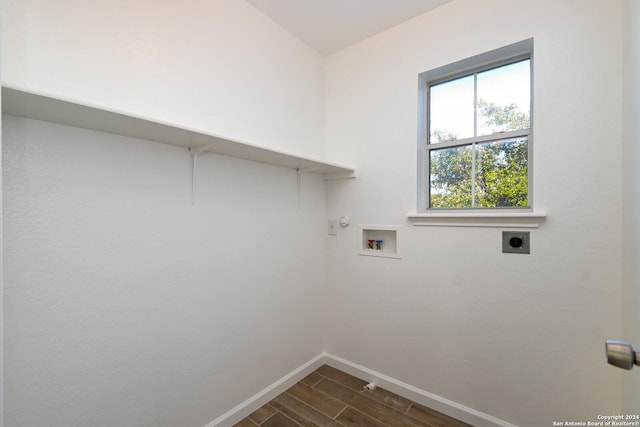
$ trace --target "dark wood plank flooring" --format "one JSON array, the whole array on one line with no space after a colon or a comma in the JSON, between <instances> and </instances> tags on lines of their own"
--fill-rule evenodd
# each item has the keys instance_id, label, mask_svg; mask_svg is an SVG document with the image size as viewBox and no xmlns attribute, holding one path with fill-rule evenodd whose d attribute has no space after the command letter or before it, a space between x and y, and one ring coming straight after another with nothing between
<instances>
[{"instance_id":1,"label":"dark wood plank flooring","mask_svg":"<svg viewBox=\"0 0 640 427\"><path fill-rule=\"evenodd\" d=\"M324 365L239 423L233 427L298 427L302 426L309 427L320 426L327 427L470 427L469 425L443 414L425 407L381 388L376 388L372 393L363 389L367 382L331 367Z\"/></svg>"}]
</instances>

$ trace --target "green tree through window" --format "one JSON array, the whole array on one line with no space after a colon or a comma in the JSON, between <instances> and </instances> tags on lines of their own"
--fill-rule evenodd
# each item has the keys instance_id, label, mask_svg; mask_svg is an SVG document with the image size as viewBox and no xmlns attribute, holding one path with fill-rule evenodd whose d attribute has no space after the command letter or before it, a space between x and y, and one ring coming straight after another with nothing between
<instances>
[{"instance_id":1,"label":"green tree through window","mask_svg":"<svg viewBox=\"0 0 640 427\"><path fill-rule=\"evenodd\" d=\"M528 137L511 139L472 144L456 147L431 150L430 165L430 208L467 208L472 207L473 192L475 192L475 207L485 208L498 207L528 207ZM504 133L529 127L529 115L519 110L516 104L501 106L481 99L478 103L479 115L487 123ZM453 141L458 139L451 131L435 129L432 133L435 143ZM475 155L475 180L473 174Z\"/></svg>"}]
</instances>

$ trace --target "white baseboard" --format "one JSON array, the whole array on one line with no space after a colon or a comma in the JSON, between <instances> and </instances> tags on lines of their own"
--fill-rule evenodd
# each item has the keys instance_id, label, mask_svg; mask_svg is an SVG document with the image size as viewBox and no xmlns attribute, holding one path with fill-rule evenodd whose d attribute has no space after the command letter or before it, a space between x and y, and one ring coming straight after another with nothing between
<instances>
[{"instance_id":1,"label":"white baseboard","mask_svg":"<svg viewBox=\"0 0 640 427\"><path fill-rule=\"evenodd\" d=\"M378 386L420 404L467 423L476 427L517 427L517 426L497 418L465 406L434 394L397 380L362 366L336 356L324 352L323 363L359 378L368 382L373 382Z\"/></svg>"},{"instance_id":2,"label":"white baseboard","mask_svg":"<svg viewBox=\"0 0 640 427\"><path fill-rule=\"evenodd\" d=\"M242 420L321 366L325 364L350 374L368 382L373 382L377 385L396 394L477 427L517 427L517 426L489 415L405 383L344 359L328 353L322 353L234 408L209 423L204 427L230 427Z\"/></svg>"},{"instance_id":3,"label":"white baseboard","mask_svg":"<svg viewBox=\"0 0 640 427\"><path fill-rule=\"evenodd\" d=\"M269 386L221 416L209 423L204 427L230 427L239 422L282 393L314 371L325 363L325 354L322 353Z\"/></svg>"}]
</instances>

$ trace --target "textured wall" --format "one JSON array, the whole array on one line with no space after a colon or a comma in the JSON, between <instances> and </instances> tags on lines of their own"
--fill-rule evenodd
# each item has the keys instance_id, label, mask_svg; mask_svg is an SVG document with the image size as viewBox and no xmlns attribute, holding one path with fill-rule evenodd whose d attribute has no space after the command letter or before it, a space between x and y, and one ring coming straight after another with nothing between
<instances>
[{"instance_id":1,"label":"textured wall","mask_svg":"<svg viewBox=\"0 0 640 427\"><path fill-rule=\"evenodd\" d=\"M640 84L637 78L640 72L640 0L625 0L623 12L625 33L623 98L624 102L623 177L623 230L625 258L623 300L624 315L623 320L623 332L620 339L630 341L636 348L640 348L640 266L638 262L640 255L640 224L638 220L640 216L640 120ZM640 378L636 372L623 373L624 380L623 399L624 408L627 413L637 413L640 409L640 405L637 398L640 394Z\"/></svg>"},{"instance_id":2,"label":"textured wall","mask_svg":"<svg viewBox=\"0 0 640 427\"><path fill-rule=\"evenodd\" d=\"M201 427L322 352L320 312L324 279L324 182L319 176L304 176L300 211L297 207L295 171L212 155L200 156L196 204L191 206L189 157L185 149L57 125L5 116L3 134L4 151L5 303L5 422L7 427L50 426L188 426Z\"/></svg>"},{"instance_id":3,"label":"textured wall","mask_svg":"<svg viewBox=\"0 0 640 427\"><path fill-rule=\"evenodd\" d=\"M621 410L621 373L603 363L603 340L623 333L619 311L622 306L621 77L621 1L458 0L329 57L325 60L243 2L227 0L182 3L10 0L2 2L2 81L191 126L310 156L323 155L323 131L329 158L358 165L358 180L328 183L327 212L331 219L348 213L354 224L329 240L326 256L324 182L314 175L304 177L302 211L296 209L294 171L208 155L200 159L197 206L190 206L188 157L183 149L7 117L4 124L5 408L6 426L143 425L202 426L322 351L325 336L327 351L405 382L524 427L550 425L552 420L584 419ZM535 37L534 204L549 215L546 224L532 232L531 256L500 255L500 229L412 228L405 215L415 209L417 73L529 37ZM402 261L357 256L358 224L398 224ZM324 283L330 298L324 306Z\"/></svg>"},{"instance_id":4,"label":"textured wall","mask_svg":"<svg viewBox=\"0 0 640 427\"><path fill-rule=\"evenodd\" d=\"M357 256L357 226L330 242L328 281L333 314L326 351L517 425L533 427L551 425L553 420L595 420L597 414L620 411L621 375L603 361L604 340L621 332L621 143L621 3L614 1L549 1L457 0L327 58L326 138L328 156L351 161L358 166L359 178L348 186L328 187L328 217L350 214L354 224L398 224L402 261ZM417 77L421 72L518 41L534 36L534 208L549 214L546 222L531 234L531 256L501 254L501 229L413 227L405 216L416 207Z\"/></svg>"},{"instance_id":5,"label":"textured wall","mask_svg":"<svg viewBox=\"0 0 640 427\"><path fill-rule=\"evenodd\" d=\"M3 82L180 124L309 156L322 156L323 58L243 0L186 1L118 0L88 2L76 0L8 0L4 1L1 21Z\"/></svg>"},{"instance_id":6,"label":"textured wall","mask_svg":"<svg viewBox=\"0 0 640 427\"><path fill-rule=\"evenodd\" d=\"M324 182L315 175L304 176L301 210L297 208L295 171L210 155L199 158L197 204L191 206L189 156L184 149L8 117L3 132L4 162L5 355L5 420L7 426L203 426L320 353L323 347L319 316L325 265ZM3 1L2 28L2 83L181 124L307 156L323 156L323 58L242 0L168 2L136 1L28 1Z\"/></svg>"}]
</instances>

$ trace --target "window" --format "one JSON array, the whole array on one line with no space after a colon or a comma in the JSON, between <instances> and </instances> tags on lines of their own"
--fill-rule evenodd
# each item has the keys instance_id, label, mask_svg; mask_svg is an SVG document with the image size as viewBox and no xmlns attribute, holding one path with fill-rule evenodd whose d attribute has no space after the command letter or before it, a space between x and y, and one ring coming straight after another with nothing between
<instances>
[{"instance_id":1,"label":"window","mask_svg":"<svg viewBox=\"0 0 640 427\"><path fill-rule=\"evenodd\" d=\"M532 87L533 40L530 39L420 74L420 134L419 141L421 156L419 163L419 210L424 211L435 209L531 209Z\"/></svg>"}]
</instances>

